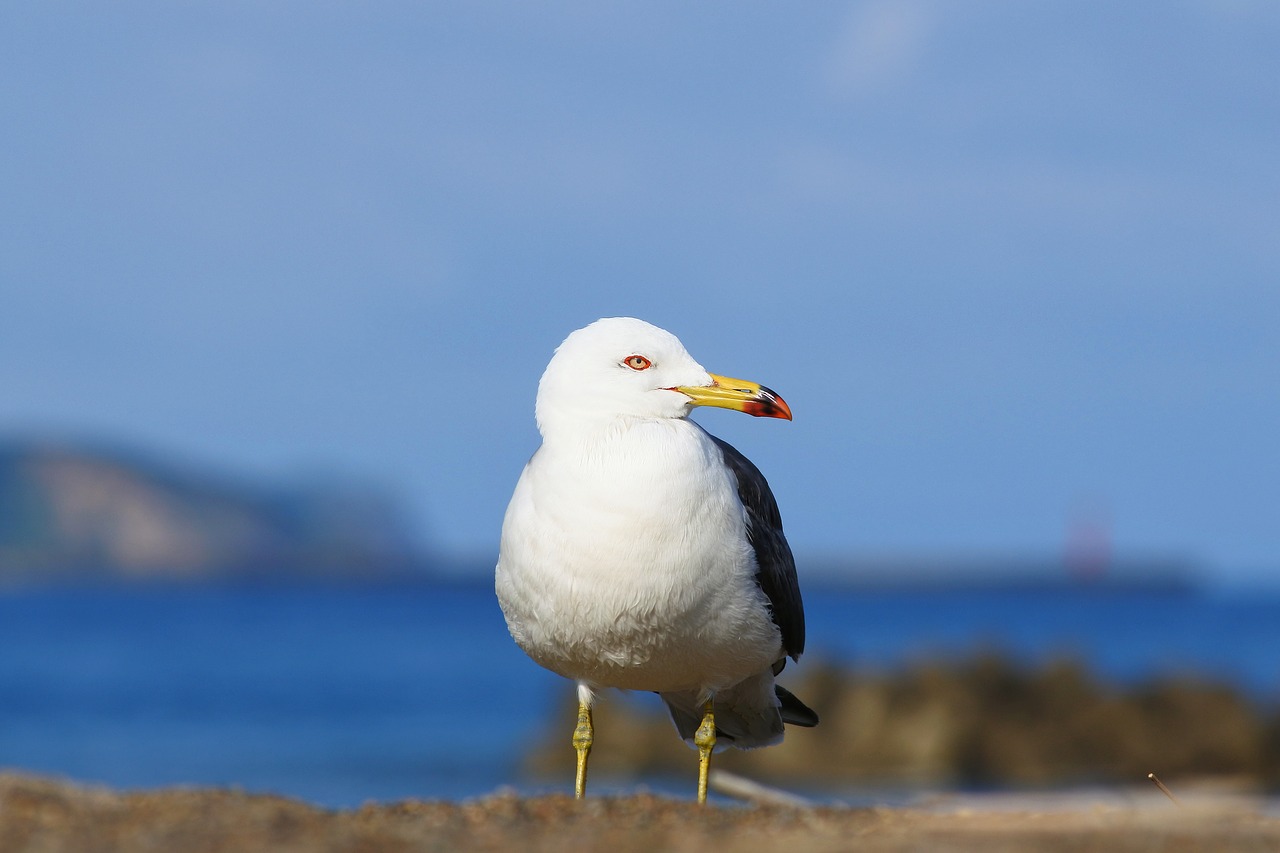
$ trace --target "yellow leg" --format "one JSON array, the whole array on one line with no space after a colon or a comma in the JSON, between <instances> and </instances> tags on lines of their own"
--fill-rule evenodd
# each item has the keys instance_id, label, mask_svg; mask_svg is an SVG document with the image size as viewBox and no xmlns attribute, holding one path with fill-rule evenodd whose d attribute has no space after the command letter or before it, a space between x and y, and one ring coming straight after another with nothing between
<instances>
[{"instance_id":1,"label":"yellow leg","mask_svg":"<svg viewBox=\"0 0 1280 853\"><path fill-rule=\"evenodd\" d=\"M701 724L695 733L694 742L699 751L698 803L706 803L710 760L716 741L716 730L714 720L712 700L708 700L705 706L705 711Z\"/></svg>"},{"instance_id":2,"label":"yellow leg","mask_svg":"<svg viewBox=\"0 0 1280 853\"><path fill-rule=\"evenodd\" d=\"M585 797L588 757L593 741L593 729L590 705L580 697L577 724L573 735L572 742L577 754L577 767L575 781L575 797L581 799Z\"/></svg>"}]
</instances>

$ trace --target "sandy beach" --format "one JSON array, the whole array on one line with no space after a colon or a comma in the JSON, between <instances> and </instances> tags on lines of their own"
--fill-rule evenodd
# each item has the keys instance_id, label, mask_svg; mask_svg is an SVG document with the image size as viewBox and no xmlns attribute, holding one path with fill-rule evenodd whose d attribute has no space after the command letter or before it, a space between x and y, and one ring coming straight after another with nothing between
<instances>
[{"instance_id":1,"label":"sandy beach","mask_svg":"<svg viewBox=\"0 0 1280 853\"><path fill-rule=\"evenodd\" d=\"M170 789L124 792L15 773L0 774L0 849L9 853L132 853L281 851L285 853L396 853L412 851L480 850L737 851L937 851L1131 851L1280 851L1280 818L1266 815L1249 799L1208 798L1176 804L1147 798L1114 806L1084 798L989 802L961 799L928 807L899 809L696 804L647 794L589 799L581 803L561 795L526 797L501 792L469 802L410 801L331 811L282 797L219 789Z\"/></svg>"}]
</instances>

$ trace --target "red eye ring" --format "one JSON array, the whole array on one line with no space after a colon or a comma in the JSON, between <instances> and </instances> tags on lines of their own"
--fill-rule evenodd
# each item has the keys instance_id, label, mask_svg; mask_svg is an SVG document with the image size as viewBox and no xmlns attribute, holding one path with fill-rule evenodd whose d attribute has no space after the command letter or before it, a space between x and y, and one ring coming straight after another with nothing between
<instances>
[{"instance_id":1,"label":"red eye ring","mask_svg":"<svg viewBox=\"0 0 1280 853\"><path fill-rule=\"evenodd\" d=\"M625 359L623 363L628 367L637 371L642 371L651 367L652 363L649 359L641 355L632 355Z\"/></svg>"}]
</instances>

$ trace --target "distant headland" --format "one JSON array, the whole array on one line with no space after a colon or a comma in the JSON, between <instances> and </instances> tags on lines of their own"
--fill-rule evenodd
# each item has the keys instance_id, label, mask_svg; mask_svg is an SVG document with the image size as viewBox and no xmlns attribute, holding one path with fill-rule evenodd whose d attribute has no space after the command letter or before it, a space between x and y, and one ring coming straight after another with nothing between
<instances>
[{"instance_id":1,"label":"distant headland","mask_svg":"<svg viewBox=\"0 0 1280 853\"><path fill-rule=\"evenodd\" d=\"M80 443L14 439L0 441L0 583L70 580L200 580L296 577L366 578L412 573L424 565L420 547L394 500L376 488L339 479L307 484L264 483L133 450Z\"/></svg>"}]
</instances>

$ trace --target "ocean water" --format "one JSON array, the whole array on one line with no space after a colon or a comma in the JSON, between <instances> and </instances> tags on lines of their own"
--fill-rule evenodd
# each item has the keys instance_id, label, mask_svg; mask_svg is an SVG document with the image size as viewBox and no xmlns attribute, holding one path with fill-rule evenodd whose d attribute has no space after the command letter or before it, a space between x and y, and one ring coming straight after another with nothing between
<instances>
[{"instance_id":1,"label":"ocean water","mask_svg":"<svg viewBox=\"0 0 1280 853\"><path fill-rule=\"evenodd\" d=\"M511 642L489 585L462 585L222 587L132 587L20 590L0 592L0 766L128 787L171 785L232 785L255 791L273 791L336 807L413 797L454 799L479 796L502 786L545 791L547 783L522 779L518 765L524 749L546 730L553 709L571 689L569 683L533 665ZM1079 588L865 590L807 587L808 656L884 669L932 658L996 649L1029 664L1067 656L1082 660L1105 678L1124 683L1167 674L1191 674L1231 683L1265 704L1280 700L1280 595L1216 594L1187 590Z\"/></svg>"}]
</instances>

